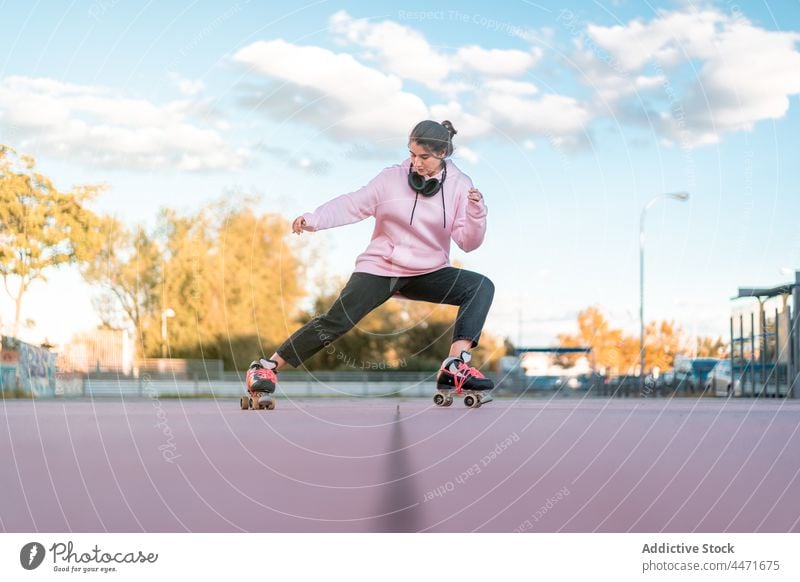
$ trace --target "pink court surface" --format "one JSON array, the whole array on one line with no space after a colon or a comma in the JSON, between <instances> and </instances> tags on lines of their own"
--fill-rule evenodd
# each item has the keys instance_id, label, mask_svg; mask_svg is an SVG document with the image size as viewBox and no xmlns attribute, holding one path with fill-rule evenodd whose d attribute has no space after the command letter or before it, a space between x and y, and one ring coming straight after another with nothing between
<instances>
[{"instance_id":1,"label":"pink court surface","mask_svg":"<svg viewBox=\"0 0 800 582\"><path fill-rule=\"evenodd\" d=\"M187 400L0 401L0 529L7 532L552 532L793 532L800 531L800 402L792 400L658 399L499 399L478 409L468 409L458 400L449 408L436 408L429 399L279 399L275 411L241 411L237 399Z\"/></svg>"}]
</instances>

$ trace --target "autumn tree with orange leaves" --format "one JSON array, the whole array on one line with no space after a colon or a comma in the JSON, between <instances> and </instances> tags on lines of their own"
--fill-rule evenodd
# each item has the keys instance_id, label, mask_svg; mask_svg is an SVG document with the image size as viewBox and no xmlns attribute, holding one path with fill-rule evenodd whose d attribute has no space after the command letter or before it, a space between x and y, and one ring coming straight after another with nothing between
<instances>
[{"instance_id":1,"label":"autumn tree with orange leaves","mask_svg":"<svg viewBox=\"0 0 800 582\"><path fill-rule=\"evenodd\" d=\"M590 358L596 370L609 375L637 373L640 362L640 349L638 336L626 335L622 329L613 327L598 306L591 306L579 312L577 319L578 333L574 335L560 333L558 340L561 347L592 347L592 353ZM683 330L673 321L649 322L645 328L645 369L650 373L656 366L662 371L672 369L676 355L689 352ZM559 357L559 364L566 367L573 365L579 355L564 355ZM707 338L700 338L704 345L712 342ZM712 349L720 347L715 342Z\"/></svg>"}]
</instances>

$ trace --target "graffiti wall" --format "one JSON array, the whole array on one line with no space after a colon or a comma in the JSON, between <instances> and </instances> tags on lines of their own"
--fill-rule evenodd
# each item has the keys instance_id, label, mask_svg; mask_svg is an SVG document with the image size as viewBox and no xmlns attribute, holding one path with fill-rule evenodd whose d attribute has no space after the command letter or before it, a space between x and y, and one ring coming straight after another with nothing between
<instances>
[{"instance_id":1,"label":"graffiti wall","mask_svg":"<svg viewBox=\"0 0 800 582\"><path fill-rule=\"evenodd\" d=\"M56 354L45 348L25 343L15 338L3 337L0 346L0 387L4 391L20 390L38 397L55 395Z\"/></svg>"}]
</instances>

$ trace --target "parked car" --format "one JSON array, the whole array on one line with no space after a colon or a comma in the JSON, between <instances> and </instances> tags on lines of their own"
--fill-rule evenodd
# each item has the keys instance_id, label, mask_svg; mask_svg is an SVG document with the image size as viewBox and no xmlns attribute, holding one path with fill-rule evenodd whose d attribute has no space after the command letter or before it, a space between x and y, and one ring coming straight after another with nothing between
<instances>
[{"instance_id":1,"label":"parked car","mask_svg":"<svg viewBox=\"0 0 800 582\"><path fill-rule=\"evenodd\" d=\"M709 374L705 383L706 390L713 395L726 397L733 396L742 396L741 378L733 379L732 369L730 360L721 360L712 370Z\"/></svg>"},{"instance_id":2,"label":"parked car","mask_svg":"<svg viewBox=\"0 0 800 582\"><path fill-rule=\"evenodd\" d=\"M679 357L675 359L674 374L674 383L676 391L691 392L698 391L705 386L707 378L712 369L721 361L715 358L693 358Z\"/></svg>"}]
</instances>

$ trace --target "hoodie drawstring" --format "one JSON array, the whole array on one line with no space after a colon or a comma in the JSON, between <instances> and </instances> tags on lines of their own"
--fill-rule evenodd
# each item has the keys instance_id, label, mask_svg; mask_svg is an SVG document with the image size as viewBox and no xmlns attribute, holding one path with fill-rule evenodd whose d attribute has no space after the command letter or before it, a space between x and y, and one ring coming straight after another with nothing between
<instances>
[{"instance_id":1,"label":"hoodie drawstring","mask_svg":"<svg viewBox=\"0 0 800 582\"><path fill-rule=\"evenodd\" d=\"M446 165L445 167L440 187L438 192L441 196L442 201L443 217L443 228L446 229L446 207L444 197L444 187L447 175ZM419 191L416 191L414 206L413 206L409 225L413 224L413 220L416 207L419 197ZM409 167L409 175L411 171L411 167Z\"/></svg>"},{"instance_id":2,"label":"hoodie drawstring","mask_svg":"<svg viewBox=\"0 0 800 582\"><path fill-rule=\"evenodd\" d=\"M443 228L447 229L446 228L446 210L443 192L441 192L442 196L441 197L442 201L443 217ZM413 224L413 220L415 211L419 196L419 193L416 193L415 198L414 207L413 205L410 221L410 225Z\"/></svg>"},{"instance_id":3,"label":"hoodie drawstring","mask_svg":"<svg viewBox=\"0 0 800 582\"><path fill-rule=\"evenodd\" d=\"M413 224L413 220L414 214L419 196L419 194L417 191L415 198L414 206L413 206L411 215L410 224L410 225Z\"/></svg>"}]
</instances>

